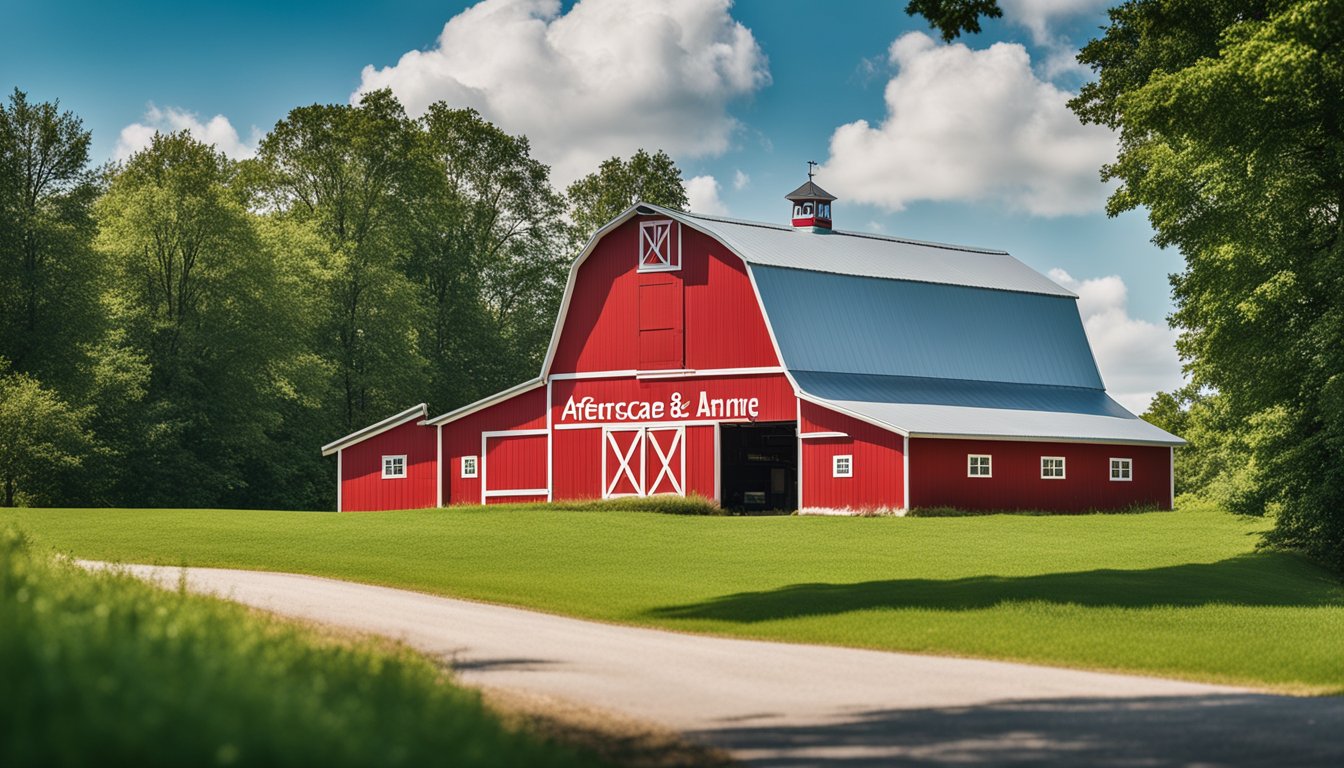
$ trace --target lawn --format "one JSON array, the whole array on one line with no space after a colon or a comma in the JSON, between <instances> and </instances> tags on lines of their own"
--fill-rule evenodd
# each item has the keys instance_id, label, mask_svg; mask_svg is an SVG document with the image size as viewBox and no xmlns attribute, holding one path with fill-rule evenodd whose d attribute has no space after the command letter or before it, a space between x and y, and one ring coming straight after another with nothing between
<instances>
[{"instance_id":1,"label":"lawn","mask_svg":"<svg viewBox=\"0 0 1344 768\"><path fill-rule=\"evenodd\" d=\"M128 575L90 572L29 546L15 529L0 524L0 733L0 766L124 765L421 766L599 765L598 759L505 728L474 692L455 687L429 659L388 643L325 634L218 599L155 588Z\"/></svg>"},{"instance_id":2,"label":"lawn","mask_svg":"<svg viewBox=\"0 0 1344 768\"><path fill-rule=\"evenodd\" d=\"M615 511L567 512L533 508L470 508L363 514L202 510L0 510L0 522L13 519L42 542L84 558L176 565L221 566L308 573L521 606L614 622L768 639L995 658L1245 684L1294 693L1344 693L1344 587L1338 578L1291 554L1255 550L1266 521L1238 518L1208 506L1188 503L1178 512L1054 517L1005 515L955 518L698 517Z\"/></svg>"}]
</instances>

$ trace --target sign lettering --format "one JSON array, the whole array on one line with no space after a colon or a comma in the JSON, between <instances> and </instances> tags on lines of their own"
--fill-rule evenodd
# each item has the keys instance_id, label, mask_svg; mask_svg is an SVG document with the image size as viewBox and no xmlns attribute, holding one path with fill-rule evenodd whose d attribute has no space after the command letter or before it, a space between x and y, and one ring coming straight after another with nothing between
<instances>
[{"instance_id":1,"label":"sign lettering","mask_svg":"<svg viewBox=\"0 0 1344 768\"><path fill-rule=\"evenodd\" d=\"M561 420L565 422L634 422L695 419L719 420L728 419L755 419L759 417L760 402L758 397L711 397L708 392L701 390L696 397L688 398L678 392L671 393L666 400L600 401L590 395L579 398L570 395L562 409Z\"/></svg>"}]
</instances>

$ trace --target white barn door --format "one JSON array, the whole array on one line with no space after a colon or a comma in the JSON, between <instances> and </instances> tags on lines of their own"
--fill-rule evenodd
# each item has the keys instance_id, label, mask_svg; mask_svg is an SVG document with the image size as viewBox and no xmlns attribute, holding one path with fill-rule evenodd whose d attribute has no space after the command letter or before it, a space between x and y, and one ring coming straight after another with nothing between
<instances>
[{"instance_id":1,"label":"white barn door","mask_svg":"<svg viewBox=\"0 0 1344 768\"><path fill-rule=\"evenodd\" d=\"M602 484L603 498L613 498L662 494L685 495L685 427L604 427L602 442Z\"/></svg>"}]
</instances>

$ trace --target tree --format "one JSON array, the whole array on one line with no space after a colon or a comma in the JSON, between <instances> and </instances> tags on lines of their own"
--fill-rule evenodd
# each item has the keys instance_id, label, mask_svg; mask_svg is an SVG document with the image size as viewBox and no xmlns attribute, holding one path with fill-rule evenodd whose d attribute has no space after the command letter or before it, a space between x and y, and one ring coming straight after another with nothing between
<instances>
[{"instance_id":1,"label":"tree","mask_svg":"<svg viewBox=\"0 0 1344 768\"><path fill-rule=\"evenodd\" d=\"M633 204L640 201L680 210L686 209L688 199L682 180L680 170L670 156L660 150L651 155L641 148L626 162L615 156L602 162L597 171L571 184L566 193L571 206L571 217L579 238L584 241L609 221Z\"/></svg>"},{"instance_id":2,"label":"tree","mask_svg":"<svg viewBox=\"0 0 1344 768\"><path fill-rule=\"evenodd\" d=\"M421 351L430 364L430 399L441 409L461 405L535 375L545 349L558 306L571 247L565 222L563 201L550 185L548 167L531 157L527 138L507 134L469 109L453 109L436 102L421 119L421 142L429 163L425 193L413 200L412 244L405 265L406 275L418 284L430 317L427 333L421 337Z\"/></svg>"},{"instance_id":3,"label":"tree","mask_svg":"<svg viewBox=\"0 0 1344 768\"><path fill-rule=\"evenodd\" d=\"M114 174L104 197L96 204L100 230L95 244L110 266L109 285L104 298L113 334L106 347L122 350L129 361L142 360L149 376L130 431L133 444L120 447L127 464L120 495L139 503L213 505L245 498L249 480L242 467L252 453L269 442L268 431L278 426L273 392L276 366L297 355L295 330L284 314L291 299L279 290L280 282L251 218L231 184L234 167L222 154L182 133L155 136L148 148L133 156Z\"/></svg>"},{"instance_id":4,"label":"tree","mask_svg":"<svg viewBox=\"0 0 1344 768\"><path fill-rule=\"evenodd\" d=\"M90 135L74 114L60 111L58 102L30 103L24 93L16 89L5 106L0 106L0 356L7 357L15 370L32 374L52 386L81 395L78 370L85 362L83 345L95 340L100 331L98 299L100 268L90 249L93 235L92 204L99 190L88 164Z\"/></svg>"},{"instance_id":5,"label":"tree","mask_svg":"<svg viewBox=\"0 0 1344 768\"><path fill-rule=\"evenodd\" d=\"M292 110L261 143L258 163L248 169L258 210L310 227L322 239L325 300L313 350L329 364L340 402L336 412L323 421L333 429L349 430L402 409L423 391L425 365L417 350L422 315L415 290L397 266L407 247L408 200L420 193L416 186L424 181L422 158L417 151L415 128L389 90L366 93L358 105L315 105Z\"/></svg>"},{"instance_id":6,"label":"tree","mask_svg":"<svg viewBox=\"0 0 1344 768\"><path fill-rule=\"evenodd\" d=\"M0 359L0 506L13 507L16 503L37 504L49 502L53 489L64 472L79 467L92 442L84 427L88 410L72 408L54 392L26 374L8 372L4 361Z\"/></svg>"},{"instance_id":7,"label":"tree","mask_svg":"<svg viewBox=\"0 0 1344 768\"><path fill-rule=\"evenodd\" d=\"M1104 35L1084 47L1079 59L1097 71L1099 80L1084 87L1071 106L1084 119L1120 130L1120 153L1104 174L1122 183L1108 204L1110 213L1146 207L1159 245L1177 247L1185 257L1185 271L1173 277L1176 326L1184 329L1178 344L1195 386L1217 392L1221 414L1243 436L1246 469L1229 501L1235 511L1276 513L1271 542L1303 549L1337 568L1344 568L1344 452L1344 146L1344 19L1338 0L1301 0L1293 2L1134 0L1112 10Z\"/></svg>"},{"instance_id":8,"label":"tree","mask_svg":"<svg viewBox=\"0 0 1344 768\"><path fill-rule=\"evenodd\" d=\"M905 10L908 15L920 15L929 21L931 27L937 29L945 42L951 42L963 33L976 34L981 31L980 18L1001 18L1002 12L996 0L909 0Z\"/></svg>"}]
</instances>

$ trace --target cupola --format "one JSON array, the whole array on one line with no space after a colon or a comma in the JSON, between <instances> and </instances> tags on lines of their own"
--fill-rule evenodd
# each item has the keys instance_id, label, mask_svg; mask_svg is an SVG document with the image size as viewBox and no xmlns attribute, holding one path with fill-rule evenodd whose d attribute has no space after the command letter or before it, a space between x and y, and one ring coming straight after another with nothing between
<instances>
[{"instance_id":1,"label":"cupola","mask_svg":"<svg viewBox=\"0 0 1344 768\"><path fill-rule=\"evenodd\" d=\"M791 224L796 229L820 233L830 232L832 228L831 203L837 198L816 185L813 181L815 162L809 160L808 181L785 197L792 203Z\"/></svg>"}]
</instances>

